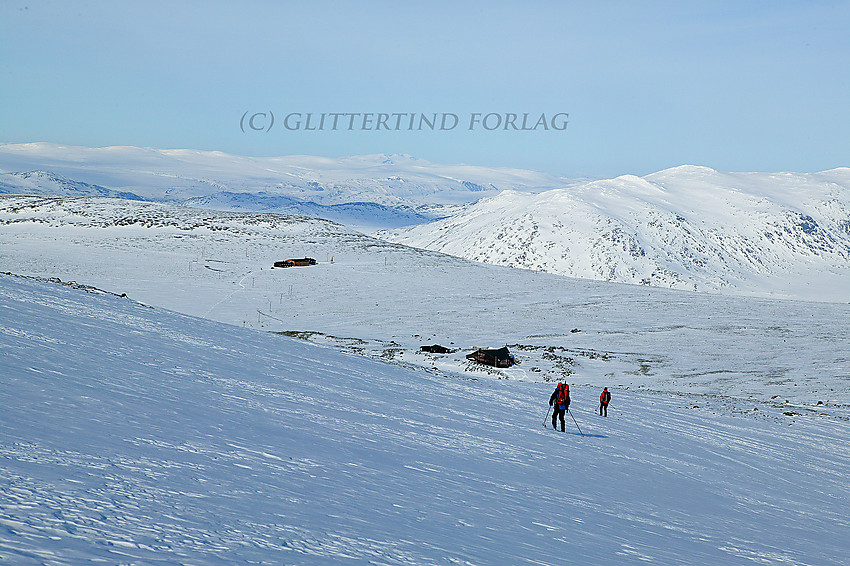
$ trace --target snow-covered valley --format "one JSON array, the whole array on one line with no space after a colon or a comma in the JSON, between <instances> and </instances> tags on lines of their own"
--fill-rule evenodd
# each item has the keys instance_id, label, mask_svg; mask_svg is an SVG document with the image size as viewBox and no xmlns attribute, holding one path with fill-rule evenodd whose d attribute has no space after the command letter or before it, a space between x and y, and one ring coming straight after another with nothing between
<instances>
[{"instance_id":1,"label":"snow-covered valley","mask_svg":"<svg viewBox=\"0 0 850 566\"><path fill-rule=\"evenodd\" d=\"M0 271L71 280L129 296L145 303L239 326L290 334L379 358L451 372L537 382L569 377L572 382L674 392L688 392L776 403L794 409L846 411L849 401L850 305L771 300L667 290L566 278L544 273L486 265L378 240L333 223L309 218L196 210L160 204L99 198L5 197L0 198ZM498 347L510 344L522 363L507 370L484 370L463 357L477 347ZM303 255L319 259L318 265L307 268L271 269L274 261ZM418 351L431 342L458 349L454 354L431 356Z\"/></svg>"},{"instance_id":2,"label":"snow-covered valley","mask_svg":"<svg viewBox=\"0 0 850 566\"><path fill-rule=\"evenodd\" d=\"M92 148L63 146L49 143L9 144L0 143L0 194L32 194L82 196L106 196L149 200L229 211L299 214L329 219L368 230L422 223L447 216L462 206L486 196L493 196L504 190L539 191L563 186L565 180L548 174L518 169L436 164L407 155L370 155L333 159L314 156L293 156L265 158L230 155L220 152L123 147Z\"/></svg>"}]
</instances>

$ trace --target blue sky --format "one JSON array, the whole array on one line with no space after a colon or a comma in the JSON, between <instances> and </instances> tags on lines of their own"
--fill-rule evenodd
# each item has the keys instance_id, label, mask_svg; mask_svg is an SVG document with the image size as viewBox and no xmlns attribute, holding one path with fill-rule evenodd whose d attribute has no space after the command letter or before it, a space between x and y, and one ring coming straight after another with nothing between
<instances>
[{"instance_id":1,"label":"blue sky","mask_svg":"<svg viewBox=\"0 0 850 566\"><path fill-rule=\"evenodd\" d=\"M8 0L0 8L0 142L44 141L83 146L126 145L214 150L257 156L304 154L335 156L378 153L407 153L435 162L530 168L573 177L647 173L682 164L698 164L729 171L814 171L850 165L850 2L421 2L48 2ZM448 131L363 129L328 131L286 130L282 119L290 113L451 113L460 117L459 126ZM564 131L468 130L468 119L474 113L547 115L569 112L569 123ZM266 131L241 130L240 119L246 114L274 113L276 124Z\"/></svg>"}]
</instances>

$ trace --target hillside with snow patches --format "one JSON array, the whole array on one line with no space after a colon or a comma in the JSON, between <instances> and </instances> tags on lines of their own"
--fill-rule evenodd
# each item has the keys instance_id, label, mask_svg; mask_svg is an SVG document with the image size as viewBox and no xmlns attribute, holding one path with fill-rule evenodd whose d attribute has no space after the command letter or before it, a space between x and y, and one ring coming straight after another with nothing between
<instances>
[{"instance_id":1,"label":"hillside with snow patches","mask_svg":"<svg viewBox=\"0 0 850 566\"><path fill-rule=\"evenodd\" d=\"M701 291L729 290L736 293L830 301L850 301L850 171L846 168L810 174L721 173L705 167L682 166L643 177L625 176L530 195L507 191L483 200L446 219L378 234L392 241L498 265L538 270L580 278Z\"/></svg>"},{"instance_id":2,"label":"hillside with snow patches","mask_svg":"<svg viewBox=\"0 0 850 566\"><path fill-rule=\"evenodd\" d=\"M848 419L813 414L788 417L768 403L753 402L761 412L735 413L719 398L650 394L616 388L608 419L593 414L598 387L573 386L573 415L581 426L562 433L540 426L551 385L504 379L478 379L366 358L284 336L181 315L89 287L0 275L0 562L14 565L143 564L358 564L395 565L612 564L705 565L786 564L824 566L844 564L850 552Z\"/></svg>"}]
</instances>

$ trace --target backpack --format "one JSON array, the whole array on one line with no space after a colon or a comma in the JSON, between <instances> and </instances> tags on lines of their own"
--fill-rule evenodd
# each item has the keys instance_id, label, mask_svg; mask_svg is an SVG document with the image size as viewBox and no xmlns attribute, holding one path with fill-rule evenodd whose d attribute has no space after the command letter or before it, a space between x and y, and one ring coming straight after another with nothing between
<instances>
[{"instance_id":1,"label":"backpack","mask_svg":"<svg viewBox=\"0 0 850 566\"><path fill-rule=\"evenodd\" d=\"M569 384L558 384L557 389L558 394L556 398L556 402L561 405L566 404L569 400Z\"/></svg>"}]
</instances>

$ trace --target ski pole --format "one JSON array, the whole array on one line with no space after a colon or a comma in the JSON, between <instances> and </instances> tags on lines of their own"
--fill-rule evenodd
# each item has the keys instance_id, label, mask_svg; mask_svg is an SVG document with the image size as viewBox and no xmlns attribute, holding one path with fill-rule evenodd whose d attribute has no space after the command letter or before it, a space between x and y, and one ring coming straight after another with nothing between
<instances>
[{"instance_id":1,"label":"ski pole","mask_svg":"<svg viewBox=\"0 0 850 566\"><path fill-rule=\"evenodd\" d=\"M569 409L567 410L574 421L582 437L583 437L583 434L576 420Z\"/></svg>"},{"instance_id":2,"label":"ski pole","mask_svg":"<svg viewBox=\"0 0 850 566\"><path fill-rule=\"evenodd\" d=\"M543 425L544 429L546 426L546 421L547 423L549 413L552 407L550 406L547 410L546 415L544 418Z\"/></svg>"}]
</instances>

